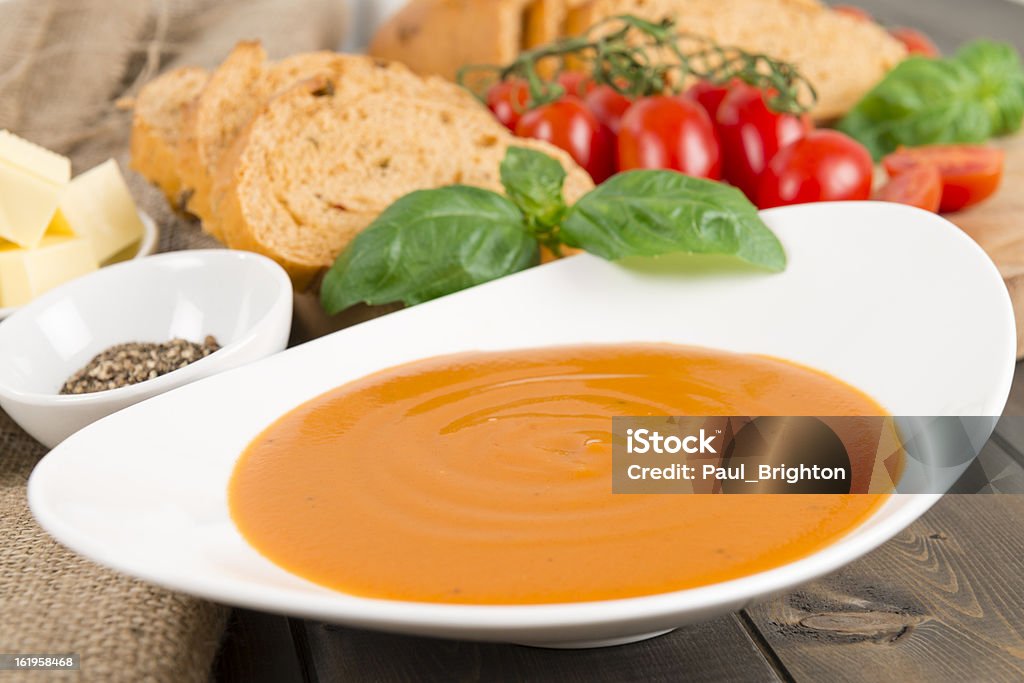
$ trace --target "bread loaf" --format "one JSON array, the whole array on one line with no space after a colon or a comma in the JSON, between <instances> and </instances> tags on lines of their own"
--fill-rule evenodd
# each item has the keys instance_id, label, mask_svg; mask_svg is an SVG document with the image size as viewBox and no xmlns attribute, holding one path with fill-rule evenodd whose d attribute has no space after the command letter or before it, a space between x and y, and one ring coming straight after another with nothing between
<instances>
[{"instance_id":1,"label":"bread loaf","mask_svg":"<svg viewBox=\"0 0 1024 683\"><path fill-rule=\"evenodd\" d=\"M710 38L720 45L736 47L794 63L817 90L818 102L811 114L818 120L833 119L845 113L894 66L907 55L904 47L880 26L837 13L814 0L534 0L528 4L488 0L414 0L382 27L371 45L371 54L405 62L418 72L454 78L460 66L477 63L506 64L514 58L513 45L522 49L551 41L554 37L578 35L603 19L628 13L653 21L674 17L681 31ZM480 37L485 30L498 32L490 42ZM519 11L518 22L509 13Z\"/></svg>"},{"instance_id":2,"label":"bread loaf","mask_svg":"<svg viewBox=\"0 0 1024 683\"><path fill-rule=\"evenodd\" d=\"M182 184L177 163L179 139L186 107L194 100L207 81L209 75L203 68L183 67L166 72L144 86L135 100L131 136L131 167L164 192L170 204L177 209L182 207Z\"/></svg>"},{"instance_id":3,"label":"bread loaf","mask_svg":"<svg viewBox=\"0 0 1024 683\"><path fill-rule=\"evenodd\" d=\"M565 196L572 202L593 186L588 175L566 154L546 143L515 138L474 100L467 104L440 97L430 90L449 84L426 81L420 94L398 93L384 87L354 97L344 76L333 81L325 79L301 85L268 102L235 145L231 163L216 183L213 198L225 241L231 246L266 254L286 267L298 289L305 288L336 259L337 254L389 204L411 191L461 183L500 191L499 166L509 145L537 148L558 159L568 171Z\"/></svg>"},{"instance_id":4,"label":"bread loaf","mask_svg":"<svg viewBox=\"0 0 1024 683\"><path fill-rule=\"evenodd\" d=\"M833 120L844 114L893 67L906 56L905 47L878 25L835 12L813 0L592 0L567 13L566 34L573 35L582 32L604 17L631 14L654 21L674 15L683 31L710 38L720 45L733 46L793 63L817 90L818 101L811 113L816 120Z\"/></svg>"},{"instance_id":5,"label":"bread loaf","mask_svg":"<svg viewBox=\"0 0 1024 683\"><path fill-rule=\"evenodd\" d=\"M371 55L403 62L421 74L436 74L453 80L460 66L471 64L504 64L514 59L525 46L524 14L532 0L412 0L378 30L369 49Z\"/></svg>"}]
</instances>

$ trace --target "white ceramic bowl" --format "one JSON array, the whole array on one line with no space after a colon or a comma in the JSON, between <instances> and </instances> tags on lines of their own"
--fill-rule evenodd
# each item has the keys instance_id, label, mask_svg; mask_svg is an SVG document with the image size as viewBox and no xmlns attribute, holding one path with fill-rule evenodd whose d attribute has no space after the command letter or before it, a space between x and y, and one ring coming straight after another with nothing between
<instances>
[{"instance_id":1,"label":"white ceramic bowl","mask_svg":"<svg viewBox=\"0 0 1024 683\"><path fill-rule=\"evenodd\" d=\"M236 460L253 437L291 408L338 385L386 367L443 353L593 342L664 341L775 355L819 368L866 391L895 415L1000 415L1013 376L1016 334L1008 293L994 265L974 242L943 218L898 204L846 203L787 207L762 214L788 250L789 268L776 276L708 259L673 258L619 265L582 254L352 327L243 368L196 383L128 409L73 436L40 462L28 485L29 502L38 522L61 542L97 562L166 587L220 602L358 626L426 635L561 646L596 646L625 642L724 613L831 572L893 537L930 507L939 495L894 495L864 524L824 550L776 569L694 589L626 600L527 606L466 606L366 599L329 590L291 574L267 560L246 543L229 516L226 490Z\"/></svg>"},{"instance_id":2,"label":"white ceramic bowl","mask_svg":"<svg viewBox=\"0 0 1024 683\"><path fill-rule=\"evenodd\" d=\"M156 223L150 215L140 209L139 214L143 227L143 234L134 253L120 254L107 263L103 264L105 268L112 263L121 262L126 260L139 259L152 255L156 250L158 242L159 233ZM0 321L12 315L19 307L0 308Z\"/></svg>"},{"instance_id":3,"label":"white ceramic bowl","mask_svg":"<svg viewBox=\"0 0 1024 683\"><path fill-rule=\"evenodd\" d=\"M25 431L50 448L85 426L126 407L201 378L263 358L286 348L292 313L292 288L286 273L273 261L255 254L224 250L174 252L110 266L48 292L0 324L0 405ZM143 383L92 394L64 396L57 394L65 380L107 347L126 342L162 342L177 337L200 342L208 335L215 335L223 349L184 368Z\"/></svg>"}]
</instances>

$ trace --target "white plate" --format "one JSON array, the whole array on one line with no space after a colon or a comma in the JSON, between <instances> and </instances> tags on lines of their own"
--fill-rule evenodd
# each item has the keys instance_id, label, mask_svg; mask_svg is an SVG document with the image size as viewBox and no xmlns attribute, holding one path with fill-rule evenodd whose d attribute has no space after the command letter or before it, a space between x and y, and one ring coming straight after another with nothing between
<instances>
[{"instance_id":1,"label":"white plate","mask_svg":"<svg viewBox=\"0 0 1024 683\"><path fill-rule=\"evenodd\" d=\"M138 244L137 251L131 256L120 259L115 258L114 262L121 260L130 260L142 258L151 255L156 251L159 233L158 228L153 218L147 213L139 209L138 213L143 226L143 234L141 240ZM9 307L5 308L0 308L0 322L19 309L19 307ZM104 266L109 265L105 262Z\"/></svg>"},{"instance_id":2,"label":"white plate","mask_svg":"<svg viewBox=\"0 0 1024 683\"><path fill-rule=\"evenodd\" d=\"M38 521L62 543L102 564L176 590L231 604L364 627L437 636L567 646L607 645L728 612L836 569L894 536L933 504L938 495L895 496L861 527L821 552L774 570L702 588L627 600L534 606L463 606L362 599L322 588L279 569L246 544L229 517L225 491L239 452L269 423L303 401L369 372L418 358L470 349L498 349L588 342L665 341L776 355L820 368L865 390L896 415L999 415L1004 407L1014 369L1015 329L1009 297L996 268L976 244L943 218L892 203L813 204L765 212L791 257L787 272L773 276L738 267L715 270L708 259L670 259L625 267L587 256L571 258L368 322L235 371L204 380L120 412L72 436L42 461L29 482L29 502ZM685 260L692 270L682 274L675 267Z\"/></svg>"}]
</instances>

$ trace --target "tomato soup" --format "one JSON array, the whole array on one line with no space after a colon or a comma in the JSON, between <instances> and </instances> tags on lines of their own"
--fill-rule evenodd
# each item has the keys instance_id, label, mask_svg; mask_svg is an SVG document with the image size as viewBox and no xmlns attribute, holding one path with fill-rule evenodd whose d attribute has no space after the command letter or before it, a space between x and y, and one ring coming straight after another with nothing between
<instances>
[{"instance_id":1,"label":"tomato soup","mask_svg":"<svg viewBox=\"0 0 1024 683\"><path fill-rule=\"evenodd\" d=\"M259 552L284 569L323 586L357 596L425 602L477 604L535 604L627 598L701 586L774 568L820 550L856 527L876 510L886 495L691 495L613 494L611 490L611 425L613 416L676 415L885 415L881 407L861 392L825 374L781 360L672 345L621 344L470 353L430 359L386 370L343 386L302 405L273 424L253 442L237 463L229 489L230 510L241 533Z\"/></svg>"}]
</instances>

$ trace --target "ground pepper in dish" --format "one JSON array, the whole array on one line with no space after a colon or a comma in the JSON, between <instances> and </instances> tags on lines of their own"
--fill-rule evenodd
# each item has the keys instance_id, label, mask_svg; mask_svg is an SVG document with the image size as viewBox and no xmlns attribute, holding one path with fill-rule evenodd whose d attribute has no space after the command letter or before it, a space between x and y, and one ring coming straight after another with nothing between
<instances>
[{"instance_id":1,"label":"ground pepper in dish","mask_svg":"<svg viewBox=\"0 0 1024 683\"><path fill-rule=\"evenodd\" d=\"M221 348L214 336L207 336L201 344L177 338L165 343L127 343L114 346L100 353L91 362L68 379L60 391L60 395L76 395L110 390L150 380L185 367L217 351Z\"/></svg>"}]
</instances>

